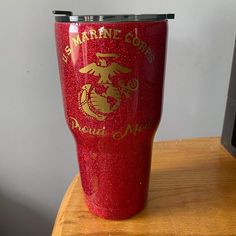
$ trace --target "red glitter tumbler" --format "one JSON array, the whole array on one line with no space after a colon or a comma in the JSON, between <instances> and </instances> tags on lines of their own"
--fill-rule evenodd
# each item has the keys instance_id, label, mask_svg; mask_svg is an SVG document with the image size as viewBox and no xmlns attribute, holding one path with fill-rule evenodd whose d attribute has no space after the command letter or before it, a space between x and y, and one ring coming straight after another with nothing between
<instances>
[{"instance_id":1,"label":"red glitter tumbler","mask_svg":"<svg viewBox=\"0 0 236 236\"><path fill-rule=\"evenodd\" d=\"M131 216L143 209L147 198L153 138L159 124L161 115L164 77L168 19L174 19L174 14L148 15L128 15L74 16L71 12L61 11L54 11L56 21L55 26L55 31L59 68L66 120L75 139L77 146L78 159L82 185L86 203L91 212L101 217L109 219L123 219Z\"/></svg>"}]
</instances>

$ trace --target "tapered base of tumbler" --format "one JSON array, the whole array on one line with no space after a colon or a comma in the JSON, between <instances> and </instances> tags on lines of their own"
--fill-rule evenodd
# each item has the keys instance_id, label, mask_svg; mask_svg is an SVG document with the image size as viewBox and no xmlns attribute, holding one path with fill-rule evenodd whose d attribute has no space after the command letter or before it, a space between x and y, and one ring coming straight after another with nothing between
<instances>
[{"instance_id":1,"label":"tapered base of tumbler","mask_svg":"<svg viewBox=\"0 0 236 236\"><path fill-rule=\"evenodd\" d=\"M111 209L100 207L94 204L89 201L85 200L88 208L91 213L97 216L105 219L114 220L123 220L131 217L143 210L145 206L146 202L145 202L141 205L131 208L115 209Z\"/></svg>"}]
</instances>

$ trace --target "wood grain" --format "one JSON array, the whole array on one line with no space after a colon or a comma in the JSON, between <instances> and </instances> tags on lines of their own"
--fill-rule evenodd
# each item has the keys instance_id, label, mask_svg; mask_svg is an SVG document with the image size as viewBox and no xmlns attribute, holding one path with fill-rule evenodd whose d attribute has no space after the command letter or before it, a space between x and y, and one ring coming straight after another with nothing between
<instances>
[{"instance_id":1,"label":"wood grain","mask_svg":"<svg viewBox=\"0 0 236 236\"><path fill-rule=\"evenodd\" d=\"M149 198L146 208L131 219L120 221L112 221L101 219L89 213L84 203L81 188L79 177L75 177L68 189L60 207L54 227L52 236L77 236L81 235L98 236L122 236L128 235L132 236L171 235L220 235L236 235L236 160L228 153L224 149L219 142L219 138L202 138L198 139L170 141L154 143Z\"/></svg>"}]
</instances>

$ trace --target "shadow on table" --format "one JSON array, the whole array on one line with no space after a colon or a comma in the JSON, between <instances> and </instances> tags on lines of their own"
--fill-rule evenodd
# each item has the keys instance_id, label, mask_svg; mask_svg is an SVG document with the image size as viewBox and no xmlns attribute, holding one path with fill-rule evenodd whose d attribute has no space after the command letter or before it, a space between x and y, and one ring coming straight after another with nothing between
<instances>
[{"instance_id":1,"label":"shadow on table","mask_svg":"<svg viewBox=\"0 0 236 236\"><path fill-rule=\"evenodd\" d=\"M9 198L0 193L0 235L5 236L26 236L30 235L35 236L44 236L51 235L52 227L51 223L41 215L33 209L23 204Z\"/></svg>"}]
</instances>

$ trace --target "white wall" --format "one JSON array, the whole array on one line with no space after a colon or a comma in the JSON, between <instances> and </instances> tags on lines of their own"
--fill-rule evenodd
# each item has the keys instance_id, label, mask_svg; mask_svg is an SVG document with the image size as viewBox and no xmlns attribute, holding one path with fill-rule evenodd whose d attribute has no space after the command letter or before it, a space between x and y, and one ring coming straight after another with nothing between
<instances>
[{"instance_id":1,"label":"white wall","mask_svg":"<svg viewBox=\"0 0 236 236\"><path fill-rule=\"evenodd\" d=\"M1 32L0 43L0 161L0 204L1 208L0 215L1 220L0 235L35 235L49 235L53 221L59 205L67 186L77 171L77 166L74 142L65 124L63 111L55 49L53 27L54 18L51 13L51 9L68 9L80 14L139 13L176 13L176 20L170 21L163 117L158 134L159 139L173 139L220 135L222 126L231 65L236 27L236 0L200 0L196 1L190 0L171 1L167 0L151 0L147 1L127 0L112 1L104 0L71 1L53 0L49 1L23 0L19 1L7 0L1 2L0 27Z\"/></svg>"}]
</instances>

